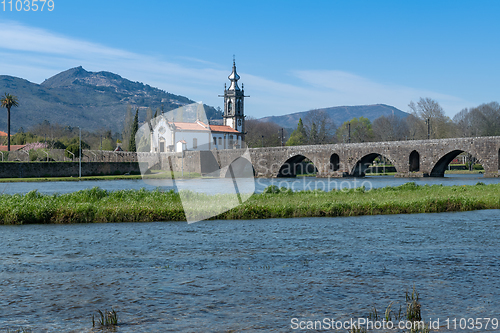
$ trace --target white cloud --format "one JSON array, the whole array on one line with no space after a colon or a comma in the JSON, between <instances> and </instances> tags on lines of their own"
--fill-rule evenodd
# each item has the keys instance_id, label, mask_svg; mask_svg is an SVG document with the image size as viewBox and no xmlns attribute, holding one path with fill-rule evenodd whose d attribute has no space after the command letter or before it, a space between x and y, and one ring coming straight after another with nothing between
<instances>
[{"instance_id":1,"label":"white cloud","mask_svg":"<svg viewBox=\"0 0 500 333\"><path fill-rule=\"evenodd\" d=\"M184 64L169 62L159 58L108 47L95 43L59 35L42 29L25 26L15 22L2 22L0 26L0 39L10 41L0 45L0 55L2 59L2 74L17 76L39 83L58 72L81 65L86 69L92 71L111 71L131 80L142 82L161 89L215 106L222 105L222 99L217 96L222 93L224 84L230 71L230 63L225 71L220 69L226 67L195 58L176 58ZM382 104L392 105L406 111L408 103L421 97L430 97L438 100L450 116L471 104L459 98L434 92L394 85L384 85L356 75L340 71L319 71L298 70L290 72L296 82L297 77L303 84L292 84L280 82L245 73L239 73L246 86L246 92L253 96L246 103L246 113L257 118L267 116L303 111L315 108L343 105ZM206 67L199 69L191 66L193 62Z\"/></svg>"},{"instance_id":2,"label":"white cloud","mask_svg":"<svg viewBox=\"0 0 500 333\"><path fill-rule=\"evenodd\" d=\"M1 40L8 40L9 43L2 44L2 48L7 48L12 50L71 56L88 57L94 56L119 57L130 57L134 55L128 52L111 48L94 43L69 38L52 33L42 29L24 26L16 22L6 22L0 23L0 36Z\"/></svg>"}]
</instances>

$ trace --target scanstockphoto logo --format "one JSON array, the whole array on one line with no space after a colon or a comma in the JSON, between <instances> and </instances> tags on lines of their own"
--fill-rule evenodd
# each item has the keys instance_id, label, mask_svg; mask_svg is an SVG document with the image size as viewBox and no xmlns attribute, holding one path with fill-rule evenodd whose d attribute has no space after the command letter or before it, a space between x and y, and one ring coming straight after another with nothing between
<instances>
[{"instance_id":1,"label":"scanstockphoto logo","mask_svg":"<svg viewBox=\"0 0 500 333\"><path fill-rule=\"evenodd\" d=\"M136 148L143 181L150 185L158 187L174 187L178 190L188 224L207 219L227 211L239 205L248 200L255 190L254 173L249 151L242 139L241 134L229 127L218 125L211 125L207 118L203 103L193 103L159 115L145 122L138 130L135 138L136 142Z\"/></svg>"}]
</instances>

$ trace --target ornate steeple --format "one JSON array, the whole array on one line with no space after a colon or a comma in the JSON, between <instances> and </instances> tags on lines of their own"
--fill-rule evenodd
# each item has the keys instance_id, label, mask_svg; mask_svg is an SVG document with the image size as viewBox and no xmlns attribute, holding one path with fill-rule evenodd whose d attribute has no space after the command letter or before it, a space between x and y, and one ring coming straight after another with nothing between
<instances>
[{"instance_id":1,"label":"ornate steeple","mask_svg":"<svg viewBox=\"0 0 500 333\"><path fill-rule=\"evenodd\" d=\"M231 82L229 88L224 87L224 95L220 96L224 98L224 112L223 117L224 121L224 125L229 126L241 133L241 138L244 139L245 128L244 99L245 97L243 89L240 89L237 82L241 77L237 74L234 56L233 57L233 64L232 71L228 78Z\"/></svg>"},{"instance_id":2,"label":"ornate steeple","mask_svg":"<svg viewBox=\"0 0 500 333\"><path fill-rule=\"evenodd\" d=\"M232 72L228 77L231 82L230 86L228 90L233 91L239 91L240 89L238 86L237 82L240 78L241 77L237 74L236 69L235 60L233 56L233 63Z\"/></svg>"}]
</instances>

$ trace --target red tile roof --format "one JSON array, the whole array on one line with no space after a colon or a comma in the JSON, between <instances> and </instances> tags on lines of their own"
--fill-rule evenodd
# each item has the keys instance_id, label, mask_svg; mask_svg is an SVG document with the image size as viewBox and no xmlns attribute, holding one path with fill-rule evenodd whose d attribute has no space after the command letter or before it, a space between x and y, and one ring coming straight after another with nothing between
<instances>
[{"instance_id":1,"label":"red tile roof","mask_svg":"<svg viewBox=\"0 0 500 333\"><path fill-rule=\"evenodd\" d=\"M224 132L237 133L241 133L229 126L221 125L210 125L210 128L212 132Z\"/></svg>"},{"instance_id":2,"label":"red tile roof","mask_svg":"<svg viewBox=\"0 0 500 333\"><path fill-rule=\"evenodd\" d=\"M12 145L10 146L11 150L12 151L16 151L21 149L25 147L27 145ZM8 147L7 145L0 145L0 151L7 151Z\"/></svg>"},{"instance_id":3,"label":"red tile roof","mask_svg":"<svg viewBox=\"0 0 500 333\"><path fill-rule=\"evenodd\" d=\"M194 123L178 122L173 122L174 126L175 124L176 130L201 131L207 131L209 130L213 132L239 133L238 131L234 129L229 126L221 125L207 125L202 122L199 121Z\"/></svg>"},{"instance_id":4,"label":"red tile roof","mask_svg":"<svg viewBox=\"0 0 500 333\"><path fill-rule=\"evenodd\" d=\"M176 128L176 130L181 130L200 131L208 131L208 128L204 127L208 125L206 125L201 122L192 123L180 122L175 122L173 123Z\"/></svg>"},{"instance_id":5,"label":"red tile roof","mask_svg":"<svg viewBox=\"0 0 500 333\"><path fill-rule=\"evenodd\" d=\"M8 135L6 132L0 131L0 137L4 137L3 136L7 137Z\"/></svg>"}]
</instances>

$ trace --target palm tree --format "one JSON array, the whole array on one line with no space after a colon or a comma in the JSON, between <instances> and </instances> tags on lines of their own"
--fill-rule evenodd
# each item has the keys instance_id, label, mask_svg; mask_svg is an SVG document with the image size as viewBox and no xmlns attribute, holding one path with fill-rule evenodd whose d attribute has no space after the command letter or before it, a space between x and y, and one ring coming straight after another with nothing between
<instances>
[{"instance_id":1,"label":"palm tree","mask_svg":"<svg viewBox=\"0 0 500 333\"><path fill-rule=\"evenodd\" d=\"M0 99L1 107L7 108L8 116L8 144L8 151L10 151L10 111L13 106L17 107L18 106L19 106L17 97L10 94L5 93L4 97Z\"/></svg>"}]
</instances>

